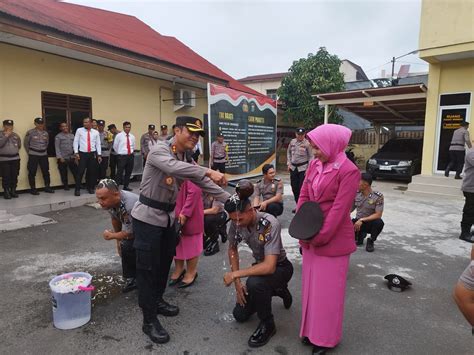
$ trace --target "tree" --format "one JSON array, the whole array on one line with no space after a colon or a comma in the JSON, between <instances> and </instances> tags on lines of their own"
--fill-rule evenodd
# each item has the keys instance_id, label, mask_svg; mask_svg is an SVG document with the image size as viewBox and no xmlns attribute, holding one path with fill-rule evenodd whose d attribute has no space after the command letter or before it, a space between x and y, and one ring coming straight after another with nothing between
<instances>
[{"instance_id":1,"label":"tree","mask_svg":"<svg viewBox=\"0 0 474 355\"><path fill-rule=\"evenodd\" d=\"M302 58L292 64L287 75L283 79L282 84L278 91L279 98L283 103L285 111L284 116L287 121L290 117L295 121L300 122L307 128L312 128L324 122L324 108L319 107L317 98L310 95L322 93L344 91L344 75L338 71L342 61L335 55L330 54L324 47L321 47L316 54L309 53L307 58ZM333 110L330 116L330 122L337 123L342 122L342 118Z\"/></svg>"}]
</instances>

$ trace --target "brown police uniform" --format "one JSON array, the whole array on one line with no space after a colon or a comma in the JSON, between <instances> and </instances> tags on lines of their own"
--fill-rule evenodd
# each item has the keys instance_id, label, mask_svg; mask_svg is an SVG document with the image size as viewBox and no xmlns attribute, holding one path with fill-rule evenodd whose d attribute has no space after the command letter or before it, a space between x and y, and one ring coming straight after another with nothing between
<instances>
[{"instance_id":1,"label":"brown police uniform","mask_svg":"<svg viewBox=\"0 0 474 355\"><path fill-rule=\"evenodd\" d=\"M35 178L38 166L39 165L42 173L46 192L55 192L50 187L50 177L48 155L47 150L49 142L49 133L45 130L42 131L38 129L34 128L27 131L24 143L25 149L28 154L28 162L27 166L28 172L28 178L32 193L37 194ZM45 122L42 119L39 123Z\"/></svg>"},{"instance_id":2,"label":"brown police uniform","mask_svg":"<svg viewBox=\"0 0 474 355\"><path fill-rule=\"evenodd\" d=\"M276 177L270 181L263 179L257 181L255 185L254 196L259 197L261 201L266 201L274 197L280 192L283 196L284 191L284 187L282 182L280 178ZM266 206L265 212L269 213L276 217L282 214L283 210L283 202L273 202Z\"/></svg>"},{"instance_id":3,"label":"brown police uniform","mask_svg":"<svg viewBox=\"0 0 474 355\"><path fill-rule=\"evenodd\" d=\"M467 127L460 127L453 132L453 134L449 149L449 162L445 170L445 176L449 176L450 170L454 168L456 172L455 177L459 179L462 172L464 166L465 156L465 146L472 149L472 145Z\"/></svg>"},{"instance_id":4,"label":"brown police uniform","mask_svg":"<svg viewBox=\"0 0 474 355\"><path fill-rule=\"evenodd\" d=\"M367 197L361 192L357 192L354 205L357 210L356 213L356 218L352 219L353 224L361 218L367 217L377 212L382 212L384 208L384 197L382 193L377 191L372 191ZM360 245L367 234L371 234L371 242L375 241L383 229L384 223L382 219L377 219L372 221L363 222L360 231L355 233L356 242Z\"/></svg>"},{"instance_id":5,"label":"brown police uniform","mask_svg":"<svg viewBox=\"0 0 474 355\"><path fill-rule=\"evenodd\" d=\"M18 197L16 190L20 165L20 160L19 151L21 148L21 139L19 135L14 132L7 136L4 131L0 131L0 175L2 178L2 183L5 199L8 199L12 197ZM14 121L9 120L8 121L12 126Z\"/></svg>"},{"instance_id":6,"label":"brown police uniform","mask_svg":"<svg viewBox=\"0 0 474 355\"><path fill-rule=\"evenodd\" d=\"M305 172L308 166L309 161L312 159L312 148L308 140L304 139L302 141L298 141L297 138L293 138L290 143L287 150L287 163L290 170L290 177L291 185L294 196L295 202L298 202L300 192L305 176Z\"/></svg>"},{"instance_id":7,"label":"brown police uniform","mask_svg":"<svg viewBox=\"0 0 474 355\"><path fill-rule=\"evenodd\" d=\"M62 183L65 189L68 189L68 167L75 179L77 175L77 165L74 158L74 152L73 147L74 135L71 133L65 133L61 132L56 135L55 140L55 149L58 167L60 174Z\"/></svg>"},{"instance_id":8,"label":"brown police uniform","mask_svg":"<svg viewBox=\"0 0 474 355\"><path fill-rule=\"evenodd\" d=\"M223 173L225 173L225 166L228 161L227 156L228 148L228 144L224 142L225 143L221 143L217 141L214 141L211 146L211 151L210 153L212 162L211 167L213 170L217 170Z\"/></svg>"}]
</instances>

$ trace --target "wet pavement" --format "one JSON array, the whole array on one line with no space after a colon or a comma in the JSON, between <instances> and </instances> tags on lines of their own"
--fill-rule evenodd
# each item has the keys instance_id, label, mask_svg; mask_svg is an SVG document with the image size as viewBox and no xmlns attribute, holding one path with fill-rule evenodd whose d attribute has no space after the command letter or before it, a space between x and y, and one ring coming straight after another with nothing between
<instances>
[{"instance_id":1,"label":"wet pavement","mask_svg":"<svg viewBox=\"0 0 474 355\"><path fill-rule=\"evenodd\" d=\"M141 333L141 314L137 305L136 291L123 295L120 260L115 251L115 242L102 240L101 232L110 226L108 213L85 206L47 213L41 216L53 219L58 223L2 233L0 254L1 282L0 353L5 354L123 353L210 354L309 354L311 350L299 342L301 260L296 242L288 235L288 227L294 205L286 177L285 214L281 216L283 240L289 256L295 265L295 273L289 285L294 297L294 304L289 310L285 310L280 299L274 297L273 308L278 332L264 348L252 349L247 346L247 340L259 322L254 315L246 324L236 324L231 313L235 299L234 289L222 286L222 276L229 268L224 244L217 255L200 258L199 277L194 286L183 290L168 288L165 299L180 306L180 316L160 319L171 335L171 341L164 345L153 344ZM368 253L361 247L352 256L348 278L343 341L332 353L337 354L470 354L474 345L470 327L459 313L451 298L452 288L468 262L471 245L457 239L462 201L442 201L432 198L419 199L403 194L404 184L376 180L375 186L385 194L386 209L384 215L386 227L376 244L375 253ZM85 271L92 274L95 287L91 323L74 330L63 331L53 328L51 300L47 282L55 275L73 271ZM413 288L401 294L387 290L383 276L390 273L398 273L413 282ZM252 262L247 248L241 248L242 267Z\"/></svg>"}]
</instances>

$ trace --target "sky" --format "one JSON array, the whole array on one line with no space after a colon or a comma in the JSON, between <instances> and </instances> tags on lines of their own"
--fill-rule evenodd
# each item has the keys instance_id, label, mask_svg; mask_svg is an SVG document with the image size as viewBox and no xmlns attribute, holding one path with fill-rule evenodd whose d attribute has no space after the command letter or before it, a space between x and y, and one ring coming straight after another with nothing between
<instances>
[{"instance_id":1,"label":"sky","mask_svg":"<svg viewBox=\"0 0 474 355\"><path fill-rule=\"evenodd\" d=\"M326 47L328 51L342 59L348 59L361 66L370 78L380 77L382 68L390 74L392 57L399 57L418 49L421 0L306 0L302 1L226 0L191 1L187 0L94 0L67 0L74 3L132 15L146 23L159 33L175 37L222 70L237 79L247 76L287 71L294 61L316 52L319 47ZM429 66L414 53L397 60L395 74L401 64L411 64L410 72L426 72Z\"/></svg>"}]
</instances>

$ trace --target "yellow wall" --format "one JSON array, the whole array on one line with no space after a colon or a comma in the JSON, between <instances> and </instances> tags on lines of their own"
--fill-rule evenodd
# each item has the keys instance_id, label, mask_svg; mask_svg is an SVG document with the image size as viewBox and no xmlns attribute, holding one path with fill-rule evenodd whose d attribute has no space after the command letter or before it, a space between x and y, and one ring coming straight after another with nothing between
<instances>
[{"instance_id":1,"label":"yellow wall","mask_svg":"<svg viewBox=\"0 0 474 355\"><path fill-rule=\"evenodd\" d=\"M245 83L243 84L265 95L267 95L267 90L277 90L281 85L281 80L278 80L274 81L261 82L249 83Z\"/></svg>"},{"instance_id":2,"label":"yellow wall","mask_svg":"<svg viewBox=\"0 0 474 355\"><path fill-rule=\"evenodd\" d=\"M422 4L421 13L419 47L421 49L451 45L474 41L474 25L473 21L474 15L474 1L470 0L423 0ZM424 57L424 53L420 51L420 57ZM432 51L430 55L434 54Z\"/></svg>"},{"instance_id":3,"label":"yellow wall","mask_svg":"<svg viewBox=\"0 0 474 355\"><path fill-rule=\"evenodd\" d=\"M470 116L466 119L473 123L474 89L474 59L468 60L462 60L430 64L429 71L428 92L426 108L425 128L424 139L423 155L422 174L427 175L433 174L433 163L435 158L437 139L436 135L438 123L439 109L439 96L443 94L465 92L471 92L471 103ZM474 124L471 124L469 129L472 138L474 139Z\"/></svg>"},{"instance_id":4,"label":"yellow wall","mask_svg":"<svg viewBox=\"0 0 474 355\"><path fill-rule=\"evenodd\" d=\"M147 129L148 124L152 123L156 125L167 124L170 129L177 115L191 115L202 119L204 113L208 113L207 99L196 99L196 107L173 112L173 101L160 102L160 93L163 99L173 98L173 83L135 74L22 48L0 43L0 121L7 118L15 120L15 130L23 140L27 130L34 127L33 119L41 114L41 91L92 97L93 118L104 119L106 124L115 123L120 129L122 121L129 120L132 124L132 132L138 140ZM19 189L28 189L26 164L28 158L22 148L19 182ZM55 158L50 158L50 168L52 185L57 186L61 184ZM206 97L206 90L189 88L196 92L196 97ZM44 186L40 171L37 172L37 187Z\"/></svg>"}]
</instances>

